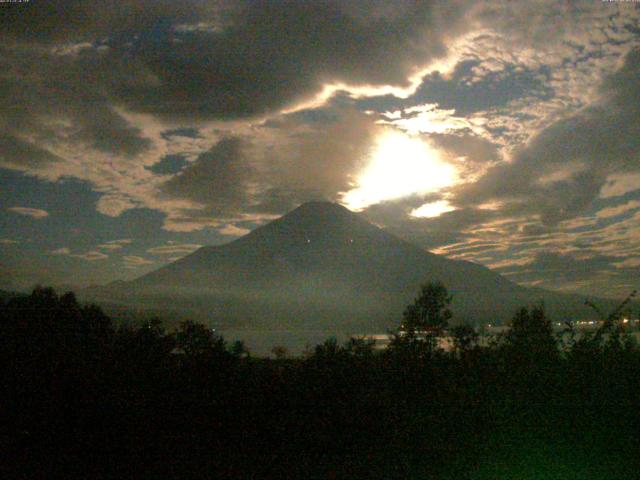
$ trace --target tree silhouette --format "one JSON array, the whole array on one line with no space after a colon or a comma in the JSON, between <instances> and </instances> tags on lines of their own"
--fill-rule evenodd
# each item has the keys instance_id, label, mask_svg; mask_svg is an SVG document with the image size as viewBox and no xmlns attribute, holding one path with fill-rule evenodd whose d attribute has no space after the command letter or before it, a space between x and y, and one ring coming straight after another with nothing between
<instances>
[{"instance_id":1,"label":"tree silhouette","mask_svg":"<svg viewBox=\"0 0 640 480\"><path fill-rule=\"evenodd\" d=\"M580 355L588 358L599 353L604 349L609 350L610 352L622 349L636 349L635 340L629 334L629 330L625 324L624 317L632 317L633 300L638 292L634 289L626 298L607 314L591 300L586 300L584 304L588 306L599 316L600 324L595 331L578 333L574 322L565 322L564 334L567 338L565 347L569 354L575 357Z\"/></svg>"},{"instance_id":2,"label":"tree silhouette","mask_svg":"<svg viewBox=\"0 0 640 480\"><path fill-rule=\"evenodd\" d=\"M451 334L453 338L454 349L457 354L462 356L477 346L479 335L471 325L463 324L464 325L459 325L451 329Z\"/></svg>"},{"instance_id":3,"label":"tree silhouette","mask_svg":"<svg viewBox=\"0 0 640 480\"><path fill-rule=\"evenodd\" d=\"M235 340L231 346L230 351L233 356L239 359L244 358L249 358L251 355L249 350L245 344L242 340Z\"/></svg>"},{"instance_id":4,"label":"tree silhouette","mask_svg":"<svg viewBox=\"0 0 640 480\"><path fill-rule=\"evenodd\" d=\"M426 332L431 334L438 335L448 326L448 321L452 318L452 314L449 308L452 298L449 294L445 286L440 282L429 282L421 287L420 292L418 296L411 305L407 306L403 314L402 328L409 336L414 335L418 332Z\"/></svg>"},{"instance_id":5,"label":"tree silhouette","mask_svg":"<svg viewBox=\"0 0 640 480\"><path fill-rule=\"evenodd\" d=\"M532 445L554 445L554 459L570 453L566 464L573 469L592 458L603 478L637 478L638 393L640 389L640 350L628 347L615 335L619 324L626 325L618 308L603 340L592 349L578 342L560 356L549 320L542 307L518 309L500 343L477 347L475 330L465 325L450 329L458 355L434 354L431 342L448 323L450 297L440 284L427 284L405 312L403 328L414 336L396 334L404 349L375 350L373 341L354 337L341 346L334 337L315 347L305 360L289 355L283 346L272 349L277 361L257 356L241 362L245 350L241 342L230 345L203 324L184 321L174 333L166 333L158 318L113 330L109 318L97 307L80 305L73 294L58 295L47 287L0 303L0 417L3 427L0 443L17 466L5 478L23 478L34 460L45 467L27 477L56 476L62 463L77 471L102 472L105 478L121 478L123 472L136 471L144 457L144 468L152 472L189 472L189 476L231 478L304 478L311 470L313 478L370 478L373 470L381 478L467 478L469 464L480 470L487 451L502 461L506 478L522 472L521 447L528 459ZM574 439L588 438L589 452L603 452L574 462ZM555 478L572 470L554 471L556 463L542 474ZM577 473L589 478L591 463ZM502 478L488 469L486 478ZM536 462L535 472L548 465Z\"/></svg>"},{"instance_id":6,"label":"tree silhouette","mask_svg":"<svg viewBox=\"0 0 640 480\"><path fill-rule=\"evenodd\" d=\"M352 356L356 358L363 359L368 359L372 357L374 353L375 349L376 341L372 339L352 337L347 342L344 347L347 353Z\"/></svg>"},{"instance_id":7,"label":"tree silhouette","mask_svg":"<svg viewBox=\"0 0 640 480\"><path fill-rule=\"evenodd\" d=\"M421 287L418 297L414 299L414 302L406 307L403 313L403 318L400 328L397 332L391 332L390 352L398 352L402 358L408 356L414 359L430 357L437 347L437 337L442 334L452 316L449 306L452 299L444 285L440 282L428 282Z\"/></svg>"},{"instance_id":8,"label":"tree silhouette","mask_svg":"<svg viewBox=\"0 0 640 480\"><path fill-rule=\"evenodd\" d=\"M277 360L282 360L288 357L289 353L288 349L286 347L282 346L274 346L271 350L271 352Z\"/></svg>"},{"instance_id":9,"label":"tree silhouette","mask_svg":"<svg viewBox=\"0 0 640 480\"><path fill-rule=\"evenodd\" d=\"M226 353L226 344L224 340L221 336L215 335L213 331L202 324L189 321L185 321L180 324L180 328L176 334L176 346L184 352L189 357L216 356L224 356Z\"/></svg>"},{"instance_id":10,"label":"tree silhouette","mask_svg":"<svg viewBox=\"0 0 640 480\"><path fill-rule=\"evenodd\" d=\"M543 305L534 306L531 310L525 307L520 308L513 317L510 330L507 333L505 337L507 344L520 360L531 362L536 362L547 363L552 360L557 359L558 355L558 347L556 339L554 335L551 322L547 317Z\"/></svg>"}]
</instances>

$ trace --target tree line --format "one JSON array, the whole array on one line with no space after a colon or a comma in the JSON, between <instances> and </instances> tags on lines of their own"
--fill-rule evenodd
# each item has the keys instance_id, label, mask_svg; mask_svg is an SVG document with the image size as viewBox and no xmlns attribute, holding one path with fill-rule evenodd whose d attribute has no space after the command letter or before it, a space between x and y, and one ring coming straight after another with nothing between
<instances>
[{"instance_id":1,"label":"tree line","mask_svg":"<svg viewBox=\"0 0 640 480\"><path fill-rule=\"evenodd\" d=\"M39 478L61 474L68 478L195 478L635 478L640 458L640 351L623 320L632 304L632 295L590 332L579 332L569 323L559 338L541 306L526 306L515 312L509 329L487 346L479 346L475 329L463 324L451 328L450 296L442 283L424 284L414 302L406 308L388 348L379 351L371 340L354 338L342 345L332 338L299 357L257 358L240 342L230 343L203 324L187 321L169 333L158 318L135 325L116 325L98 306L80 304L72 293L58 294L51 288L35 288L30 295L14 297L0 304L0 366L2 377L0 408L3 477ZM455 340L453 352L438 349L437 339L446 328Z\"/></svg>"}]
</instances>

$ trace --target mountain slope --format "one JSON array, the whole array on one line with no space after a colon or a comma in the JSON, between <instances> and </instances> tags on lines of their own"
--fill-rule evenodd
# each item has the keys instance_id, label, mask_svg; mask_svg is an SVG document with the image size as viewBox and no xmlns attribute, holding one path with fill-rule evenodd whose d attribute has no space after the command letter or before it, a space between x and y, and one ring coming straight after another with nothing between
<instances>
[{"instance_id":1,"label":"mountain slope","mask_svg":"<svg viewBox=\"0 0 640 480\"><path fill-rule=\"evenodd\" d=\"M543 300L555 318L589 315L581 298L520 287L486 268L469 262L453 260L427 252L369 223L360 216L339 205L325 202L312 202L303 205L286 215L228 244L202 248L177 261L130 282L124 282L99 292L99 297L126 303L187 311L220 324L264 328L365 329L371 331L394 327L422 283L435 280L441 280L454 296L453 309L459 321L496 322L508 320L518 306Z\"/></svg>"}]
</instances>

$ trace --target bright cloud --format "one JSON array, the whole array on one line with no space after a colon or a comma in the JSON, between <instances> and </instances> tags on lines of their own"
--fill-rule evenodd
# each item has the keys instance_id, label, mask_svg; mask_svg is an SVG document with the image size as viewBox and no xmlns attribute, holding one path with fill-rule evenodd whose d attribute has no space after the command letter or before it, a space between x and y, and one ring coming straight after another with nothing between
<instances>
[{"instance_id":1,"label":"bright cloud","mask_svg":"<svg viewBox=\"0 0 640 480\"><path fill-rule=\"evenodd\" d=\"M79 254L68 254L72 257L77 258L92 262L95 261L104 260L110 256L100 251L93 250L95 251L90 251L85 253Z\"/></svg>"},{"instance_id":2,"label":"bright cloud","mask_svg":"<svg viewBox=\"0 0 640 480\"><path fill-rule=\"evenodd\" d=\"M136 267L144 265L150 265L156 262L152 261L154 260L147 259L143 257L137 256L124 256L122 259L126 267Z\"/></svg>"},{"instance_id":3,"label":"bright cloud","mask_svg":"<svg viewBox=\"0 0 640 480\"><path fill-rule=\"evenodd\" d=\"M104 250L118 250L123 248L123 247L132 243L132 239L120 239L116 240L112 240L107 242L103 244L98 245L96 248Z\"/></svg>"},{"instance_id":4,"label":"bright cloud","mask_svg":"<svg viewBox=\"0 0 640 480\"><path fill-rule=\"evenodd\" d=\"M427 203L411 211L410 215L414 217L425 218L431 218L439 216L444 213L449 212L456 209L446 200L442 200L437 202Z\"/></svg>"},{"instance_id":5,"label":"bright cloud","mask_svg":"<svg viewBox=\"0 0 640 480\"><path fill-rule=\"evenodd\" d=\"M17 207L11 207L7 209L10 211L22 215L31 217L37 219L41 219L49 216L49 213L47 211L40 209L25 207L21 207L15 206Z\"/></svg>"},{"instance_id":6,"label":"bright cloud","mask_svg":"<svg viewBox=\"0 0 640 480\"><path fill-rule=\"evenodd\" d=\"M196 250L203 245L197 244L172 244L170 245L166 245L154 247L147 250L147 254L148 253L155 255L165 255L186 254L190 253Z\"/></svg>"},{"instance_id":7,"label":"bright cloud","mask_svg":"<svg viewBox=\"0 0 640 480\"><path fill-rule=\"evenodd\" d=\"M369 163L354 181L354 188L343 195L341 201L350 208L358 210L383 201L401 198L416 194L432 193L453 185L459 180L455 168L441 159L439 154L433 147L421 140L393 131L389 131L380 137L372 151Z\"/></svg>"},{"instance_id":8,"label":"bright cloud","mask_svg":"<svg viewBox=\"0 0 640 480\"><path fill-rule=\"evenodd\" d=\"M230 236L239 237L245 235L251 231L245 228L238 227L232 224L228 224L218 230L219 233L226 236Z\"/></svg>"}]
</instances>

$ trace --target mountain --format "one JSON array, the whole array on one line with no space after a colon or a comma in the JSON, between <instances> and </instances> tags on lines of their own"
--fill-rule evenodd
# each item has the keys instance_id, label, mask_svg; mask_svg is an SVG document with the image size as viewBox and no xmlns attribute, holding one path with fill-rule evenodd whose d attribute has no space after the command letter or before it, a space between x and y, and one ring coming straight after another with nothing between
<instances>
[{"instance_id":1,"label":"mountain","mask_svg":"<svg viewBox=\"0 0 640 480\"><path fill-rule=\"evenodd\" d=\"M366 221L362 216L334 203L312 202L302 205L286 215L249 233L245 236L224 245L203 247L191 254L133 281L119 282L87 293L92 299L158 310L167 310L207 320L216 325L237 328L323 330L378 332L397 326L405 306L412 301L422 283L441 280L453 295L454 318L460 321L498 323L508 320L519 306L544 301L548 311L556 320L589 316L592 312L584 306L584 298L522 287L481 265L451 259L431 253L401 239Z\"/></svg>"}]
</instances>

